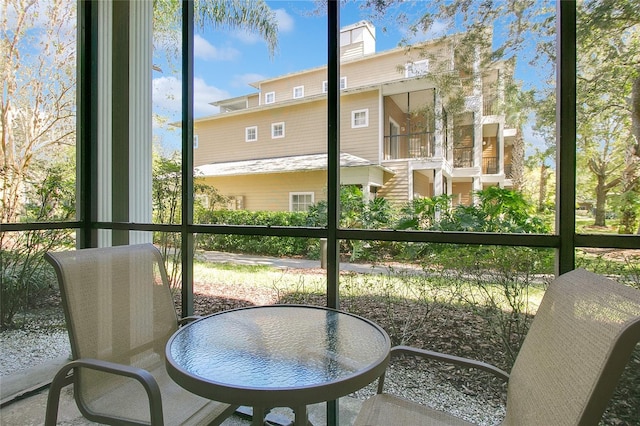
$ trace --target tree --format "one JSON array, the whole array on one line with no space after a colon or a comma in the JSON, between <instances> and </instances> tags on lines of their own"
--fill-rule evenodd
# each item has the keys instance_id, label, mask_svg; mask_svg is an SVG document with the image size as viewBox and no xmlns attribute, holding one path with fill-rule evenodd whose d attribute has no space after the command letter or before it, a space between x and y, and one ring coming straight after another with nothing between
<instances>
[{"instance_id":1,"label":"tree","mask_svg":"<svg viewBox=\"0 0 640 426\"><path fill-rule=\"evenodd\" d=\"M508 126L516 130L512 151L512 173L511 177L514 190L521 191L524 185L525 163L525 142L523 132L523 128L529 119L530 112L535 107L535 90L530 90L524 91L511 80L505 89L505 102L506 122Z\"/></svg>"},{"instance_id":2,"label":"tree","mask_svg":"<svg viewBox=\"0 0 640 426\"><path fill-rule=\"evenodd\" d=\"M625 196L619 198L619 209L622 215L621 229L628 231L636 209L633 194L640 190L640 158L635 148L640 142L640 17L638 13L640 1L594 0L582 3L578 10L578 23L577 40L579 45L578 68L578 91L579 137L583 139L583 147L588 158L588 166L598 179L596 187L596 216L595 225L605 225L604 200L608 192L617 186ZM599 143L586 140L594 137L600 139ZM599 148L599 154L594 156L593 147Z\"/></svg>"},{"instance_id":3,"label":"tree","mask_svg":"<svg viewBox=\"0 0 640 426\"><path fill-rule=\"evenodd\" d=\"M196 26L202 28L209 26L220 29L234 29L239 28L251 32L256 33L265 40L271 54L275 53L277 49L277 42L278 26L274 12L269 7L264 0L194 0L194 18ZM180 0L154 0L154 40L167 51L168 56L174 58L178 56L180 41L180 17L182 4Z\"/></svg>"},{"instance_id":4,"label":"tree","mask_svg":"<svg viewBox=\"0 0 640 426\"><path fill-rule=\"evenodd\" d=\"M545 149L535 148L534 153L527 158L526 164L532 177L531 182L535 187L528 187L529 199L536 200L536 212L543 213L550 202L549 197L549 180L551 176L551 167L547 164L547 160L554 157L554 150L549 148Z\"/></svg>"},{"instance_id":5,"label":"tree","mask_svg":"<svg viewBox=\"0 0 640 426\"><path fill-rule=\"evenodd\" d=\"M72 146L75 142L75 2L41 2L37 0L9 0L2 3L2 37L0 41L2 58L0 72L2 84L2 101L0 105L0 124L2 132L0 151L1 170L0 185L2 200L0 222L14 222L24 215L23 194L29 191L27 183L36 179L31 166L37 161L47 158L55 146L66 145Z\"/></svg>"}]
</instances>

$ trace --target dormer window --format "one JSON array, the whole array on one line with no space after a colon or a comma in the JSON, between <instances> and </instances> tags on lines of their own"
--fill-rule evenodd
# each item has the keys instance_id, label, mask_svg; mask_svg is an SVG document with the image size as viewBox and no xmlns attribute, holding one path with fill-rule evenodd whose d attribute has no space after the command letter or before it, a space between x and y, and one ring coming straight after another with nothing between
<instances>
[{"instance_id":1,"label":"dormer window","mask_svg":"<svg viewBox=\"0 0 640 426\"><path fill-rule=\"evenodd\" d=\"M293 88L293 98L295 99L299 99L304 97L304 86L297 86Z\"/></svg>"},{"instance_id":2,"label":"dormer window","mask_svg":"<svg viewBox=\"0 0 640 426\"><path fill-rule=\"evenodd\" d=\"M264 103L267 104L271 104L275 102L275 92L269 92L264 94Z\"/></svg>"},{"instance_id":3,"label":"dormer window","mask_svg":"<svg viewBox=\"0 0 640 426\"><path fill-rule=\"evenodd\" d=\"M427 59L424 60L421 60L413 62L407 63L405 66L405 77L407 78L420 76L428 74L428 66L429 64Z\"/></svg>"},{"instance_id":4,"label":"dormer window","mask_svg":"<svg viewBox=\"0 0 640 426\"><path fill-rule=\"evenodd\" d=\"M347 78L346 76L340 78L340 90L343 90L347 88ZM323 81L322 90L323 93L327 93L328 91L328 81L324 80L326 81Z\"/></svg>"}]
</instances>

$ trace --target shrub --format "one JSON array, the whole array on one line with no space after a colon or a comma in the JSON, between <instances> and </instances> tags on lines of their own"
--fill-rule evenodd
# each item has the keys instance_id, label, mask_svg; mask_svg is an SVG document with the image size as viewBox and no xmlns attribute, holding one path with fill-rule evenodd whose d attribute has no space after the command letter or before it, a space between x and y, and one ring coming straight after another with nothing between
<instances>
[{"instance_id":1,"label":"shrub","mask_svg":"<svg viewBox=\"0 0 640 426\"><path fill-rule=\"evenodd\" d=\"M198 234L195 240L197 249L224 251L279 256L302 256L309 255L318 243L311 238L228 234ZM274 212L262 211L254 212L243 210L209 210L202 211L198 219L198 223L238 225L273 226L305 226L307 221L307 213L299 212Z\"/></svg>"}]
</instances>

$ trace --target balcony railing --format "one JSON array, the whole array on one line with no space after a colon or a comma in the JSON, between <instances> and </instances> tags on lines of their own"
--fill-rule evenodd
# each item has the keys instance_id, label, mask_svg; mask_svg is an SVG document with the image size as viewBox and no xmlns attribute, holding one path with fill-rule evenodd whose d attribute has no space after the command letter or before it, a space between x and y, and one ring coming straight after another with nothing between
<instances>
[{"instance_id":1,"label":"balcony railing","mask_svg":"<svg viewBox=\"0 0 640 426\"><path fill-rule=\"evenodd\" d=\"M385 160L407 159L414 158L429 158L434 156L435 152L435 141L433 132L424 132L420 133L403 134L391 136L385 136L384 141L384 156Z\"/></svg>"},{"instance_id":2,"label":"balcony railing","mask_svg":"<svg viewBox=\"0 0 640 426\"><path fill-rule=\"evenodd\" d=\"M483 99L483 116L495 115L498 114L498 101L496 97L494 96L489 96L485 95Z\"/></svg>"},{"instance_id":3,"label":"balcony railing","mask_svg":"<svg viewBox=\"0 0 640 426\"><path fill-rule=\"evenodd\" d=\"M453 166L456 168L464 168L473 167L473 147L453 147Z\"/></svg>"},{"instance_id":4,"label":"balcony railing","mask_svg":"<svg viewBox=\"0 0 640 426\"><path fill-rule=\"evenodd\" d=\"M482 162L482 173L485 174L497 174L498 172L498 161L497 157L483 157Z\"/></svg>"}]
</instances>

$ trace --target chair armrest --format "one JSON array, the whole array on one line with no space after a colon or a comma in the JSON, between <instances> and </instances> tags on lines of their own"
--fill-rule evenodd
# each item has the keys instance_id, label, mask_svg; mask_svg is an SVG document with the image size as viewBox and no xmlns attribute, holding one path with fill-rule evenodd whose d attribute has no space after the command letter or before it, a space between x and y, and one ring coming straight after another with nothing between
<instances>
[{"instance_id":1,"label":"chair armrest","mask_svg":"<svg viewBox=\"0 0 640 426\"><path fill-rule=\"evenodd\" d=\"M73 382L73 378L72 371L79 368L87 368L104 372L128 377L138 381L144 388L149 398L150 410L150 424L162 426L164 421L162 403L160 389L154 377L146 370L139 368L107 361L87 358L74 360L64 365L55 375L50 388L47 402L45 426L54 426L56 423L61 388Z\"/></svg>"},{"instance_id":2,"label":"chair armrest","mask_svg":"<svg viewBox=\"0 0 640 426\"><path fill-rule=\"evenodd\" d=\"M478 369L489 373L505 381L505 382L509 380L509 374L506 372L490 364L480 361L471 359L433 351L407 346L401 346L391 347L390 356L392 358L399 355L408 355L435 360L468 368ZM382 393L385 375L383 374L380 378L378 384L378 393Z\"/></svg>"}]
</instances>

